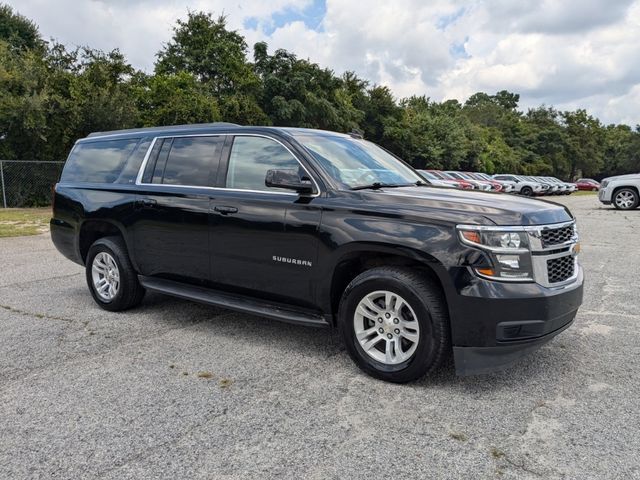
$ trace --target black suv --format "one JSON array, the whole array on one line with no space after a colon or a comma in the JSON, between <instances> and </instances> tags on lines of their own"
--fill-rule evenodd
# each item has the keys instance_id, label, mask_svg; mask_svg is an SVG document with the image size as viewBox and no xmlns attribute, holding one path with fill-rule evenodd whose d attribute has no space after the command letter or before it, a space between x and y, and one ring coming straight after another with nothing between
<instances>
[{"instance_id":1,"label":"black suv","mask_svg":"<svg viewBox=\"0 0 640 480\"><path fill-rule=\"evenodd\" d=\"M115 312L139 305L146 289L292 323L339 328L349 353L363 370L379 378L399 383L414 380L440 365L452 349L458 374L483 373L505 366L570 326L582 301L583 274L576 257L579 247L574 219L567 209L554 203L489 193L461 191L435 187L397 157L358 136L295 128L244 127L228 124L207 124L94 133L75 143L55 191L51 234L57 249L70 259L85 266L87 283L98 306Z\"/></svg>"}]
</instances>

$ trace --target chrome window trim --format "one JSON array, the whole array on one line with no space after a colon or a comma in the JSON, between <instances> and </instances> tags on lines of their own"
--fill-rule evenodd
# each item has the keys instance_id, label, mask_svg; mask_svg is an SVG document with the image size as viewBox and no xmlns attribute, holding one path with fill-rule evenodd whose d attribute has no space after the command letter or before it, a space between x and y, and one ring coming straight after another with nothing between
<instances>
[{"instance_id":1,"label":"chrome window trim","mask_svg":"<svg viewBox=\"0 0 640 480\"><path fill-rule=\"evenodd\" d=\"M142 182L142 177L146 168L149 158L155 144L158 139L173 138L196 137L225 136L242 136L264 138L274 141L286 149L289 153L298 163L307 174L313 183L316 190L314 194L303 196L308 197L318 197L321 192L319 185L313 176L301 161L287 146L277 139L267 135L250 133L209 133L176 135L160 135L154 137L146 153L137 175L135 185L142 186L167 187L193 189L204 189L218 191L243 192L282 195L301 197L299 193L292 192L244 189L221 187L180 185L145 183Z\"/></svg>"}]
</instances>

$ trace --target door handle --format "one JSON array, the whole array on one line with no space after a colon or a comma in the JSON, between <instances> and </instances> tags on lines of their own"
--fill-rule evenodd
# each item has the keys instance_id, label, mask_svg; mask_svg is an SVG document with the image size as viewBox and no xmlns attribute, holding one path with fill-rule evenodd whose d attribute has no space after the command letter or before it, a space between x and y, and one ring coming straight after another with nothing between
<instances>
[{"instance_id":1,"label":"door handle","mask_svg":"<svg viewBox=\"0 0 640 480\"><path fill-rule=\"evenodd\" d=\"M215 206L214 209L217 212L222 214L223 215L233 214L238 212L238 210L236 207L228 206Z\"/></svg>"}]
</instances>

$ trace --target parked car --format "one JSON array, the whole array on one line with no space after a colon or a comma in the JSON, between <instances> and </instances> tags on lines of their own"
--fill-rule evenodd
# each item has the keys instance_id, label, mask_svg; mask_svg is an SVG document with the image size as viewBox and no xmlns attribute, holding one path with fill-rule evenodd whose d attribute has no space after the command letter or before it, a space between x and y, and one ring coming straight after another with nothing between
<instances>
[{"instance_id":1,"label":"parked car","mask_svg":"<svg viewBox=\"0 0 640 480\"><path fill-rule=\"evenodd\" d=\"M464 180L473 184L475 189L483 191L492 191L492 186L490 182L476 180L466 175L461 172L451 171L446 171L442 173L452 178L458 180Z\"/></svg>"},{"instance_id":2,"label":"parked car","mask_svg":"<svg viewBox=\"0 0 640 480\"><path fill-rule=\"evenodd\" d=\"M539 183L542 187L541 195L555 195L560 193L560 186L544 180L540 177L532 176L525 176L525 178L531 181Z\"/></svg>"},{"instance_id":3,"label":"parked car","mask_svg":"<svg viewBox=\"0 0 640 480\"><path fill-rule=\"evenodd\" d=\"M569 195L577 190L577 186L575 183L565 182L555 177L550 177L540 177L543 179L553 184L559 185L561 189L560 193L565 195Z\"/></svg>"},{"instance_id":4,"label":"parked car","mask_svg":"<svg viewBox=\"0 0 640 480\"><path fill-rule=\"evenodd\" d=\"M613 204L616 209L623 210L631 210L637 208L640 203L640 173L610 177L603 179L600 185L599 199L603 204L608 205Z\"/></svg>"},{"instance_id":5,"label":"parked car","mask_svg":"<svg viewBox=\"0 0 640 480\"><path fill-rule=\"evenodd\" d=\"M591 179L587 179L581 178L583 179L579 179L575 182L578 190L587 191L598 191L600 188L600 183L595 180Z\"/></svg>"},{"instance_id":6,"label":"parked car","mask_svg":"<svg viewBox=\"0 0 640 480\"><path fill-rule=\"evenodd\" d=\"M429 183L435 186L439 186L447 188L462 188L459 182L454 181L444 180L439 178L431 172L426 170L417 170L424 178L428 180Z\"/></svg>"},{"instance_id":7,"label":"parked car","mask_svg":"<svg viewBox=\"0 0 640 480\"><path fill-rule=\"evenodd\" d=\"M534 196L541 195L543 190L542 185L538 182L526 179L527 178L518 175L504 174L495 174L492 178L499 181L506 181L513 182L515 190L515 193L526 196Z\"/></svg>"},{"instance_id":8,"label":"parked car","mask_svg":"<svg viewBox=\"0 0 640 480\"><path fill-rule=\"evenodd\" d=\"M486 182L490 184L493 191L507 193L506 188L508 186L506 183L495 180L488 176L488 175L475 172L464 172L464 175L471 178L475 180ZM513 190L512 186L509 190Z\"/></svg>"},{"instance_id":9,"label":"parked car","mask_svg":"<svg viewBox=\"0 0 640 480\"><path fill-rule=\"evenodd\" d=\"M453 185L460 189L467 190L473 190L477 187L472 183L466 180L456 179L452 177L445 174L444 172L435 170L425 170L436 177L440 180L447 182L449 182Z\"/></svg>"},{"instance_id":10,"label":"parked car","mask_svg":"<svg viewBox=\"0 0 640 480\"><path fill-rule=\"evenodd\" d=\"M501 368L543 344L570 326L583 299L583 271L576 257L579 249L575 221L566 207L533 200L430 187L412 167L360 136L295 128L240 127L228 123L97 132L75 142L56 188L50 234L59 252L85 268L88 287L97 305L108 311L122 311L139 305L147 290L297 324L338 328L350 356L364 372L391 382L413 381L440 366L452 350L458 374L483 373ZM268 361L279 362L276 352Z\"/></svg>"}]
</instances>

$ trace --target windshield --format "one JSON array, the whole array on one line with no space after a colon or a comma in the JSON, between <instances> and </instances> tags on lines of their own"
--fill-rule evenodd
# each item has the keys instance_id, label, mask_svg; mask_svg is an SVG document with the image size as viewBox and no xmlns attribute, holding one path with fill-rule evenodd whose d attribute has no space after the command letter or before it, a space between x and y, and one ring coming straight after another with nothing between
<instances>
[{"instance_id":1,"label":"windshield","mask_svg":"<svg viewBox=\"0 0 640 480\"><path fill-rule=\"evenodd\" d=\"M455 179L469 180L469 178L464 176L462 173L458 172L446 171L448 172L445 172L446 175Z\"/></svg>"},{"instance_id":2,"label":"windshield","mask_svg":"<svg viewBox=\"0 0 640 480\"><path fill-rule=\"evenodd\" d=\"M426 178L430 180L438 180L438 178L432 173L424 170L420 170L420 173Z\"/></svg>"},{"instance_id":3,"label":"windshield","mask_svg":"<svg viewBox=\"0 0 640 480\"><path fill-rule=\"evenodd\" d=\"M447 180L447 179L442 172L434 171L430 171L427 173L429 173L438 179L443 180Z\"/></svg>"},{"instance_id":4,"label":"windshield","mask_svg":"<svg viewBox=\"0 0 640 480\"><path fill-rule=\"evenodd\" d=\"M364 140L341 136L309 135L304 134L297 137L298 141L309 150L324 171L343 187L351 189L378 183L382 185L405 186L414 185L418 182L423 182L422 178L409 167L383 149L372 143Z\"/></svg>"}]
</instances>

